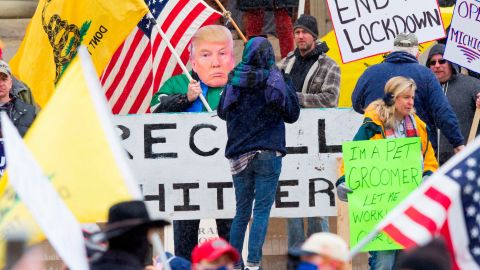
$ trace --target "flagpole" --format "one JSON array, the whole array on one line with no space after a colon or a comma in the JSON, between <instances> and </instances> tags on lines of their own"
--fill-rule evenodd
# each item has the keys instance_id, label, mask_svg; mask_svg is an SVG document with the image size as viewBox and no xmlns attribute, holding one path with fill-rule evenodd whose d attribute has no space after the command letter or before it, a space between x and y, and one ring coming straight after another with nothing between
<instances>
[{"instance_id":1,"label":"flagpole","mask_svg":"<svg viewBox=\"0 0 480 270\"><path fill-rule=\"evenodd\" d=\"M154 248L157 251L158 255L159 256L162 263L163 269L167 270L171 270L171 268L167 258L158 232L154 232L151 236L151 241Z\"/></svg>"},{"instance_id":2,"label":"flagpole","mask_svg":"<svg viewBox=\"0 0 480 270\"><path fill-rule=\"evenodd\" d=\"M480 109L478 108L477 107L474 116L474 118L472 122L471 128L468 139L467 143L468 143L472 142L475 138L477 133L480 117Z\"/></svg>"},{"instance_id":3,"label":"flagpole","mask_svg":"<svg viewBox=\"0 0 480 270\"><path fill-rule=\"evenodd\" d=\"M297 17L298 19L303 13L304 15L305 5L305 0L299 0L299 4Z\"/></svg>"},{"instance_id":4,"label":"flagpole","mask_svg":"<svg viewBox=\"0 0 480 270\"><path fill-rule=\"evenodd\" d=\"M380 231L377 227L365 237L353 248L351 250L349 254L348 260L352 260L354 256L355 256L360 252L362 248L375 238Z\"/></svg>"},{"instance_id":5,"label":"flagpole","mask_svg":"<svg viewBox=\"0 0 480 270\"><path fill-rule=\"evenodd\" d=\"M149 21L154 25L161 36L164 42L166 42L166 43L172 54L180 66L184 73L187 77L189 81L193 81L193 79L188 70L177 53L176 51L171 44L169 40L159 26L156 21L151 14L149 14L150 16ZM197 97L199 97L204 106L208 112L212 112L212 110L208 103L205 99L202 93Z\"/></svg>"},{"instance_id":6,"label":"flagpole","mask_svg":"<svg viewBox=\"0 0 480 270\"><path fill-rule=\"evenodd\" d=\"M223 12L223 16L227 18L232 24L241 38L244 42L245 43L247 43L247 39L246 38L236 23L231 16L231 12L226 10L222 4L219 0L215 0L215 1L222 11Z\"/></svg>"}]
</instances>

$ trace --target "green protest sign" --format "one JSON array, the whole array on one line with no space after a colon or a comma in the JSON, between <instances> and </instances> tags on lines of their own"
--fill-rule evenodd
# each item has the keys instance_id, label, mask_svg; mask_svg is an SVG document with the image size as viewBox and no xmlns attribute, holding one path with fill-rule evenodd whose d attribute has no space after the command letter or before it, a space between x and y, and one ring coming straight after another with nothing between
<instances>
[{"instance_id":1,"label":"green protest sign","mask_svg":"<svg viewBox=\"0 0 480 270\"><path fill-rule=\"evenodd\" d=\"M348 197L348 202L350 225L350 246L354 246L373 230L376 225L398 204L413 190L422 182L422 161L420 137L411 138L391 139L347 142L342 145L346 183L353 191ZM402 249L400 246L382 232L363 249L364 251Z\"/></svg>"}]
</instances>

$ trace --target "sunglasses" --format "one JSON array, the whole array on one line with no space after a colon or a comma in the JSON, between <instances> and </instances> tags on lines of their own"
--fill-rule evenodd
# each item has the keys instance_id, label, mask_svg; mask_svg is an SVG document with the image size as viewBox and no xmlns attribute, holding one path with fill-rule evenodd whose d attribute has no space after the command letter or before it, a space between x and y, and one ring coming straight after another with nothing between
<instances>
[{"instance_id":1,"label":"sunglasses","mask_svg":"<svg viewBox=\"0 0 480 270\"><path fill-rule=\"evenodd\" d=\"M432 66L436 65L437 62L441 65L445 64L447 61L446 59L442 59L438 60L433 60L428 63L430 65L428 66Z\"/></svg>"}]
</instances>

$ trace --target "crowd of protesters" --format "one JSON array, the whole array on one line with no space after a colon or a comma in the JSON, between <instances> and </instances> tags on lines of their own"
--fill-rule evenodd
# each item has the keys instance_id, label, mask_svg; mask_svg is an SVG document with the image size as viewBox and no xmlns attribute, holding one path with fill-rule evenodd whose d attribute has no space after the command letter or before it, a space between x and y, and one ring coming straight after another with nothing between
<instances>
[{"instance_id":1,"label":"crowd of protesters","mask_svg":"<svg viewBox=\"0 0 480 270\"><path fill-rule=\"evenodd\" d=\"M300 108L333 108L338 106L340 87L340 69L338 64L325 54L329 49L326 43L318 40L318 26L315 17L304 14L293 23L287 9L297 1L276 1L282 3L273 5L267 1L239 1L239 7L246 13L246 33L251 37L245 45L241 61L235 66L234 44L230 30L223 26L213 25L200 28L193 37L190 46L191 82L185 74L168 79L153 97L150 108L153 113L170 112L199 112L207 111L199 96L203 96L208 104L226 123L228 138L224 156L229 160L236 200L236 212L233 219L216 219L219 237L198 245L199 220L174 221L174 254L168 254L166 262L151 253L149 240L152 233L170 222L150 219L144 201L128 201L110 207L108 222L100 232L88 236L88 240L96 239L90 248L96 248L91 257L91 270L114 269L125 270L164 269L167 262L172 269L217 270L230 269L255 270L262 269L262 251L282 165L282 158L287 154L285 142L285 123L293 123L299 118ZM370 140L411 137L421 137L424 179L465 146L476 108L480 108L480 80L461 73L461 68L443 58L445 46L437 43L429 52L426 66L418 62L418 40L414 34L400 33L393 42L393 50L382 63L369 67L358 80L351 98L354 110L364 115L364 120L353 140ZM329 232L328 219L318 212L318 217L307 218L307 232L304 232L303 218L288 219L289 269L344 269L348 263L348 245L338 236ZM436 240L429 245L408 252L392 251L372 251L369 260L370 269L449 269L450 262L442 241ZM6 111L19 131L23 136L35 118L37 110L29 88L12 75L7 63L0 60L0 111ZM276 64L274 50L268 39L260 37L265 9L274 11L282 60ZM347 194L352 192L342 175L337 182L337 195L340 200L348 201ZM242 257L246 228L252 216L252 220L245 261ZM26 269L21 259L13 269Z\"/></svg>"}]
</instances>

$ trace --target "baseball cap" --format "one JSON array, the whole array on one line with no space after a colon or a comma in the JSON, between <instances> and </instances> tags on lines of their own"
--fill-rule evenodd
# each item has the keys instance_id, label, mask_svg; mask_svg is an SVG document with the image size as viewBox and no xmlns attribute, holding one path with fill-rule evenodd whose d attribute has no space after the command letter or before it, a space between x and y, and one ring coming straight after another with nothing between
<instances>
[{"instance_id":1,"label":"baseball cap","mask_svg":"<svg viewBox=\"0 0 480 270\"><path fill-rule=\"evenodd\" d=\"M240 258L238 251L232 246L228 242L221 238L216 238L207 241L203 243L197 245L194 249L192 253L192 263L196 264L204 260L211 262L216 260L223 255L229 255L233 262L237 262Z\"/></svg>"},{"instance_id":2,"label":"baseball cap","mask_svg":"<svg viewBox=\"0 0 480 270\"><path fill-rule=\"evenodd\" d=\"M418 46L418 39L416 35L412 33L400 33L395 37L394 42L394 46L399 47L413 47Z\"/></svg>"},{"instance_id":3,"label":"baseball cap","mask_svg":"<svg viewBox=\"0 0 480 270\"><path fill-rule=\"evenodd\" d=\"M329 257L329 258L343 262L348 262L348 254L349 252L347 243L343 239L337 235L330 233L322 232L313 234L302 244L300 248L291 248L289 251L289 255L298 257L306 255L321 255Z\"/></svg>"},{"instance_id":4,"label":"baseball cap","mask_svg":"<svg viewBox=\"0 0 480 270\"><path fill-rule=\"evenodd\" d=\"M11 76L11 71L9 66L8 63L2 60L0 60L0 73L3 73L9 76Z\"/></svg>"}]
</instances>

